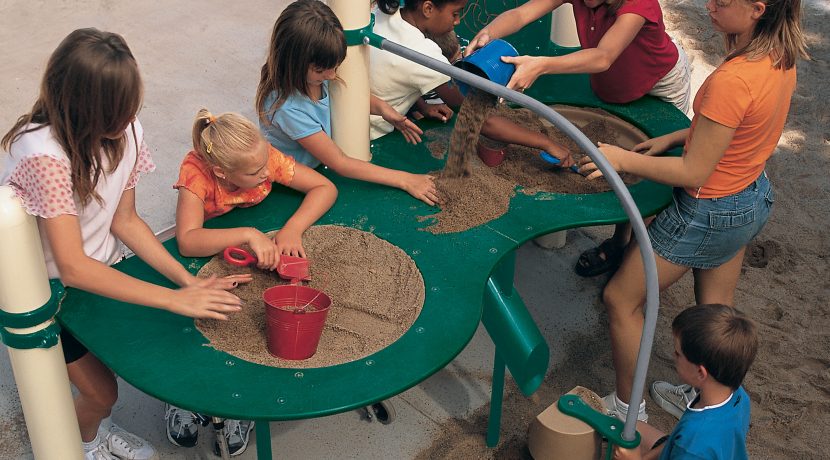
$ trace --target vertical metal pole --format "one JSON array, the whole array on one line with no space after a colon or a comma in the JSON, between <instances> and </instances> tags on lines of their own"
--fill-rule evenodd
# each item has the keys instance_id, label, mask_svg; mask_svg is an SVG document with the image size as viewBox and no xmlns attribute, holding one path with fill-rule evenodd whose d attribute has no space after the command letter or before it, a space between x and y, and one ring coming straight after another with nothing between
<instances>
[{"instance_id":1,"label":"vertical metal pole","mask_svg":"<svg viewBox=\"0 0 830 460\"><path fill-rule=\"evenodd\" d=\"M0 186L0 308L4 313L5 330L3 331L34 455L37 459L81 459L83 455L80 434L67 372L59 340L39 339L48 335L44 329L57 330L52 316L43 321L26 315L48 304L51 293L40 239L35 218L27 214L10 186ZM27 345L21 345L21 341L32 341ZM8 327L13 321L18 327ZM51 338L56 339L53 331Z\"/></svg>"},{"instance_id":2,"label":"vertical metal pole","mask_svg":"<svg viewBox=\"0 0 830 460\"><path fill-rule=\"evenodd\" d=\"M369 139L369 72L368 68L369 50L367 46L348 46L346 60L339 66L337 74L340 80L330 82L332 135L334 141L347 156L362 160L369 161L371 157ZM329 0L328 5L337 16L345 30L360 29L367 26L370 21L370 0Z\"/></svg>"}]
</instances>

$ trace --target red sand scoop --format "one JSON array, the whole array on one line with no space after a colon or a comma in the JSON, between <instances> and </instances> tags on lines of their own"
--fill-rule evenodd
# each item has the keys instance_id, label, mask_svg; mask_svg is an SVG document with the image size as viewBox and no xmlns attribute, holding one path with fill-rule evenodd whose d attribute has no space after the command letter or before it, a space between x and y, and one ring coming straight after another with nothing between
<instances>
[{"instance_id":1,"label":"red sand scoop","mask_svg":"<svg viewBox=\"0 0 830 460\"><path fill-rule=\"evenodd\" d=\"M281 278L287 280L310 281L309 263L308 259L287 255L280 255L280 259L276 269L276 271ZM238 266L246 266L257 262L257 258L244 249L237 247L229 247L224 250L223 255L224 259L230 264Z\"/></svg>"}]
</instances>

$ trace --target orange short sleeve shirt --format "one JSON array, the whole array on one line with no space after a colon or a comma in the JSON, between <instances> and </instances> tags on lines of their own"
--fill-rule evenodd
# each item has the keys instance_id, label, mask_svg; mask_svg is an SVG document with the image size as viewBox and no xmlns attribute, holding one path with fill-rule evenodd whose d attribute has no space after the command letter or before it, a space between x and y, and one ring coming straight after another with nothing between
<instances>
[{"instance_id":1,"label":"orange short sleeve shirt","mask_svg":"<svg viewBox=\"0 0 830 460\"><path fill-rule=\"evenodd\" d=\"M705 184L698 189L686 189L687 193L698 198L711 198L727 196L741 191L758 178L765 168L765 164L776 148L786 120L792 94L796 84L796 67L786 70L773 68L770 56L752 62L742 55L724 63L708 77L697 92L693 106L695 114L688 139L692 137L699 116L703 116L719 124L736 129L733 138L725 153Z\"/></svg>"},{"instance_id":2,"label":"orange short sleeve shirt","mask_svg":"<svg viewBox=\"0 0 830 460\"><path fill-rule=\"evenodd\" d=\"M295 170L295 160L269 145L269 157L268 161L269 179L254 188L231 190L221 184L213 173L210 166L199 154L194 151L189 152L181 164L179 178L173 188L179 189L183 187L198 197L204 204L205 220L224 214L236 207L248 207L260 203L270 192L274 182L287 186L291 185Z\"/></svg>"}]
</instances>

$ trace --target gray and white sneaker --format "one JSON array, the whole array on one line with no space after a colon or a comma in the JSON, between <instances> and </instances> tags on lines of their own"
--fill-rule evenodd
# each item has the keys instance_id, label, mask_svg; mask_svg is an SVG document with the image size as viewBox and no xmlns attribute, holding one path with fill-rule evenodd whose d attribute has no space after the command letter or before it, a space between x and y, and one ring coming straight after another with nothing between
<instances>
[{"instance_id":1,"label":"gray and white sneaker","mask_svg":"<svg viewBox=\"0 0 830 460\"><path fill-rule=\"evenodd\" d=\"M629 405L621 401L617 396L616 391L602 398L605 407L608 415L614 416L620 420L625 421L629 409ZM645 410L645 401L641 401L638 407L638 411L637 420L647 422L648 416Z\"/></svg>"},{"instance_id":2,"label":"gray and white sneaker","mask_svg":"<svg viewBox=\"0 0 830 460\"><path fill-rule=\"evenodd\" d=\"M227 443L230 456L237 456L243 453L246 449L249 441L250 433L254 427L255 422L247 420L240 420L226 419L223 431ZM214 444L214 453L218 456L220 456L218 439Z\"/></svg>"},{"instance_id":3,"label":"gray and white sneaker","mask_svg":"<svg viewBox=\"0 0 830 460\"><path fill-rule=\"evenodd\" d=\"M654 381L650 388L650 394L652 398L659 406L678 419L682 417L689 404L697 398L698 391L689 385L685 384L677 385L664 381Z\"/></svg>"},{"instance_id":4,"label":"gray and white sneaker","mask_svg":"<svg viewBox=\"0 0 830 460\"><path fill-rule=\"evenodd\" d=\"M194 447L198 439L198 425L196 421L194 413L168 404L166 404L165 418L166 422L166 432L168 440L173 444L180 447Z\"/></svg>"},{"instance_id":5,"label":"gray and white sneaker","mask_svg":"<svg viewBox=\"0 0 830 460\"><path fill-rule=\"evenodd\" d=\"M110 452L106 443L100 433L96 438L97 443L91 449L84 448L84 460L120 460ZM95 442L93 440L89 443Z\"/></svg>"},{"instance_id":6,"label":"gray and white sneaker","mask_svg":"<svg viewBox=\"0 0 830 460\"><path fill-rule=\"evenodd\" d=\"M158 456L155 449L149 442L138 436L125 430L108 419L105 419L99 427L99 434L110 453L117 458L125 460L157 460Z\"/></svg>"}]
</instances>

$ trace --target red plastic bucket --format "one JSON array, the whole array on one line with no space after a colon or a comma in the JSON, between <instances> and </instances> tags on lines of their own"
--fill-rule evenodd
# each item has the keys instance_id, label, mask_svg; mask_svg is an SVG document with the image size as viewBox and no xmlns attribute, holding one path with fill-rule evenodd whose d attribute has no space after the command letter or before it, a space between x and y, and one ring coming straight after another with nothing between
<instances>
[{"instance_id":1,"label":"red plastic bucket","mask_svg":"<svg viewBox=\"0 0 830 460\"><path fill-rule=\"evenodd\" d=\"M480 143L479 142L477 149L477 154L484 164L490 167L495 167L499 165L504 161L505 157L504 149L500 148L493 148Z\"/></svg>"},{"instance_id":2,"label":"red plastic bucket","mask_svg":"<svg viewBox=\"0 0 830 460\"><path fill-rule=\"evenodd\" d=\"M263 299L266 306L266 323L267 345L270 354L279 358L293 360L300 360L312 357L316 352L331 302L331 298L321 291L303 285L280 285L266 289L263 294Z\"/></svg>"}]
</instances>

